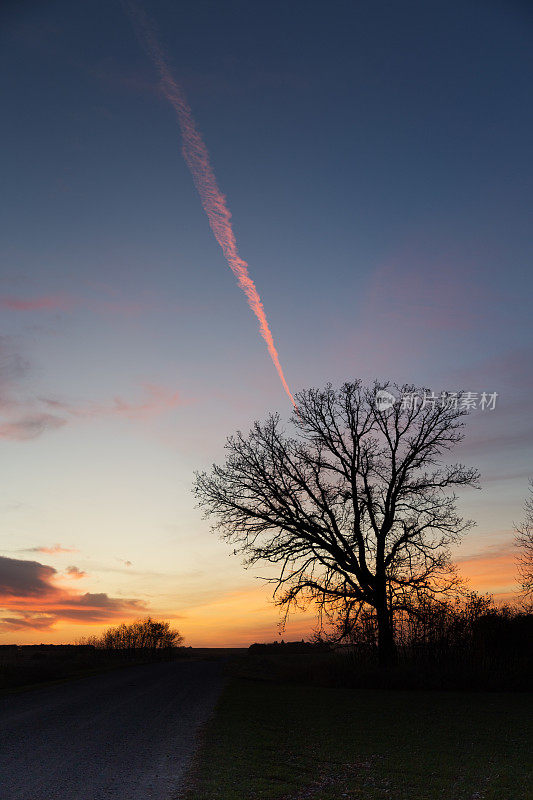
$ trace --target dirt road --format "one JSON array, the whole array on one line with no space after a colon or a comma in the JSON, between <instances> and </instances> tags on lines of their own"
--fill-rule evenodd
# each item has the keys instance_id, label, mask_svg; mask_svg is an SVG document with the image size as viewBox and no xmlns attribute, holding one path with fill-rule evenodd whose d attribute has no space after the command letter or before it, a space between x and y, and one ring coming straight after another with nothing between
<instances>
[{"instance_id":1,"label":"dirt road","mask_svg":"<svg viewBox=\"0 0 533 800\"><path fill-rule=\"evenodd\" d=\"M177 661L130 667L49 687L0 698L0 768L2 800L173 800L181 782L185 768L192 753L196 729L208 716L218 696L222 683L221 662L197 661Z\"/></svg>"}]
</instances>

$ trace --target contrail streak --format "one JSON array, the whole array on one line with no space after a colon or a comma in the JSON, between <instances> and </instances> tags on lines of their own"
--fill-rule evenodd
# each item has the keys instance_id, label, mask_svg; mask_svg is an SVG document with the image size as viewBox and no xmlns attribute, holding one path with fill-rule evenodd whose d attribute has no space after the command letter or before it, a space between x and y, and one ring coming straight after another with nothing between
<instances>
[{"instance_id":1,"label":"contrail streak","mask_svg":"<svg viewBox=\"0 0 533 800\"><path fill-rule=\"evenodd\" d=\"M182 89L173 77L167 62L167 58L154 30L143 9L137 3L125 1L124 5L133 22L138 38L155 64L161 80L161 88L164 95L176 112L182 136L182 153L192 176L213 233L222 250L226 260L246 296L248 304L258 320L260 333L264 340L283 387L295 409L296 403L285 378L260 296L248 271L248 263L239 256L236 241L231 222L231 213L227 206L225 197L219 189L209 158L209 154L201 136L196 127L195 121Z\"/></svg>"}]
</instances>

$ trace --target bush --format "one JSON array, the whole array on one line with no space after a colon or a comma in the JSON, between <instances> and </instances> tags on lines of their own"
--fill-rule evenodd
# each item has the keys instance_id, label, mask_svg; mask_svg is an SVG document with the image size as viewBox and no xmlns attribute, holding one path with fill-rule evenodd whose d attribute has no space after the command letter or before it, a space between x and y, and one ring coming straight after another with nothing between
<instances>
[{"instance_id":1,"label":"bush","mask_svg":"<svg viewBox=\"0 0 533 800\"><path fill-rule=\"evenodd\" d=\"M110 628L98 637L90 637L79 643L91 645L99 650L118 651L125 655L154 657L168 655L176 648L181 646L183 642L183 637L177 630L171 629L169 622L160 622L148 617L129 624L123 623L116 627Z\"/></svg>"}]
</instances>

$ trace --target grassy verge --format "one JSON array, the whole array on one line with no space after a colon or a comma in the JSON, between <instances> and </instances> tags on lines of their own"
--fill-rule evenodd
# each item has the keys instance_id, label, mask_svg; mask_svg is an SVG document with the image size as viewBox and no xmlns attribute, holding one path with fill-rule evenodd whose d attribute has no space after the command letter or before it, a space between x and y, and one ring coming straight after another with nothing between
<instances>
[{"instance_id":1,"label":"grassy verge","mask_svg":"<svg viewBox=\"0 0 533 800\"><path fill-rule=\"evenodd\" d=\"M342 800L531 800L531 694L361 691L235 679L226 688L214 716L203 732L201 745L192 768L188 788L179 796L185 800Z\"/></svg>"}]
</instances>

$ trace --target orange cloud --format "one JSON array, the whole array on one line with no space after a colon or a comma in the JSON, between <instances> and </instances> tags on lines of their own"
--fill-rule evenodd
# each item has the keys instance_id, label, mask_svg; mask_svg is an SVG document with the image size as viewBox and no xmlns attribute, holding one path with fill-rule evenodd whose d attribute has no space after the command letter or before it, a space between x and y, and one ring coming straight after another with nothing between
<instances>
[{"instance_id":1,"label":"orange cloud","mask_svg":"<svg viewBox=\"0 0 533 800\"><path fill-rule=\"evenodd\" d=\"M87 577L88 573L82 570L75 566L70 566L64 571L68 576L75 579L81 579Z\"/></svg>"},{"instance_id":2,"label":"orange cloud","mask_svg":"<svg viewBox=\"0 0 533 800\"><path fill-rule=\"evenodd\" d=\"M80 552L77 549L73 548L64 547L58 543L51 546L37 546L32 548L28 548L25 552L37 552L47 554L74 553Z\"/></svg>"},{"instance_id":3,"label":"orange cloud","mask_svg":"<svg viewBox=\"0 0 533 800\"><path fill-rule=\"evenodd\" d=\"M58 573L55 568L38 562L0 557L0 609L4 609L0 620L0 631L9 632L31 628L37 630L48 629L63 621L74 621L81 624L98 624L137 616L145 610L145 605L137 599L111 597L105 593L80 593L60 587L54 583Z\"/></svg>"}]
</instances>

